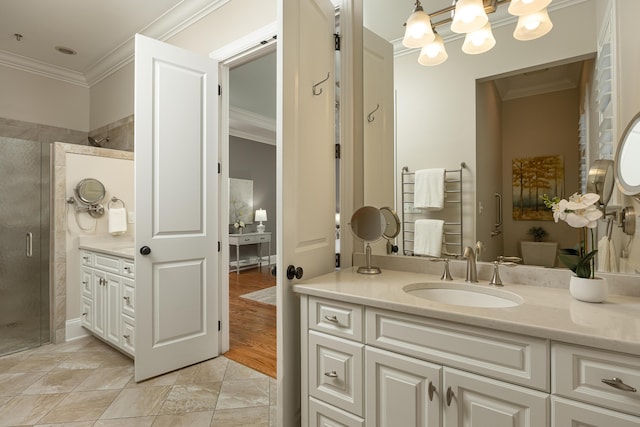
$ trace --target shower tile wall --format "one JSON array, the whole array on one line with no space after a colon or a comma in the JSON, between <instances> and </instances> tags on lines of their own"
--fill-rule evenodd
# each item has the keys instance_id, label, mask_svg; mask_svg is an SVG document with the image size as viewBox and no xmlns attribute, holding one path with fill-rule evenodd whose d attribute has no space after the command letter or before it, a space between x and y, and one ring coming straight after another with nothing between
<instances>
[{"instance_id":1,"label":"shower tile wall","mask_svg":"<svg viewBox=\"0 0 640 427\"><path fill-rule=\"evenodd\" d=\"M104 141L101 145L105 148L133 152L134 150L134 121L133 114L102 127L86 132L29 122L4 118L0 117L0 136L33 141L48 142L62 142L79 145L88 145L87 137L91 136L97 139L103 138L109 136L109 142Z\"/></svg>"}]
</instances>

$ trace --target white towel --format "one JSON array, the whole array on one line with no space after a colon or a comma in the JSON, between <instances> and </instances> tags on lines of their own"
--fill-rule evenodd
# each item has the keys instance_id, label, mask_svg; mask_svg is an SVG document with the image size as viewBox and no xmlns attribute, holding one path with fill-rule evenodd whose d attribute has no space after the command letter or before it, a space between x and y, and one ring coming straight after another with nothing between
<instances>
[{"instance_id":1,"label":"white towel","mask_svg":"<svg viewBox=\"0 0 640 427\"><path fill-rule=\"evenodd\" d=\"M414 207L419 208L427 208L431 210L441 210L444 206L444 186L445 168L435 168L433 169L427 169L417 170L415 173L414 200Z\"/></svg>"},{"instance_id":2,"label":"white towel","mask_svg":"<svg viewBox=\"0 0 640 427\"><path fill-rule=\"evenodd\" d=\"M110 208L108 212L108 226L110 234L115 235L124 234L127 230L127 213L125 208Z\"/></svg>"},{"instance_id":3,"label":"white towel","mask_svg":"<svg viewBox=\"0 0 640 427\"><path fill-rule=\"evenodd\" d=\"M605 272L617 272L618 270L617 260L614 243L607 236L603 236L598 243L598 251L597 255L598 259L598 271Z\"/></svg>"},{"instance_id":4,"label":"white towel","mask_svg":"<svg viewBox=\"0 0 640 427\"><path fill-rule=\"evenodd\" d=\"M418 255L427 255L437 257L441 256L443 236L443 231L444 221L435 219L420 219L415 221L414 232L414 253Z\"/></svg>"}]
</instances>

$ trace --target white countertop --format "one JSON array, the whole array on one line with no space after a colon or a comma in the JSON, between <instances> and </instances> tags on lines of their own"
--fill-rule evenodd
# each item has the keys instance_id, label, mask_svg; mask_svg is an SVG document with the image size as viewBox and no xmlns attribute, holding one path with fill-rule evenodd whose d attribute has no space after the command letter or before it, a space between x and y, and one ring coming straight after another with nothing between
<instances>
[{"instance_id":1,"label":"white countertop","mask_svg":"<svg viewBox=\"0 0 640 427\"><path fill-rule=\"evenodd\" d=\"M111 238L108 237L104 238L80 238L78 244L80 249L84 249L129 259L134 259L134 253L135 245L133 239L121 238Z\"/></svg>"},{"instance_id":2,"label":"white countertop","mask_svg":"<svg viewBox=\"0 0 640 427\"><path fill-rule=\"evenodd\" d=\"M640 355L640 297L610 295L605 303L596 304L578 301L570 297L569 290L528 285L515 285L506 283L502 290L516 294L525 301L519 306L503 308L490 308L468 307L435 302L403 292L403 287L409 284L423 282L440 282L444 287L453 282L440 281L440 277L428 274L394 271L386 268L380 275L368 275L358 274L355 267L307 280L294 286L294 291L301 294L316 296L466 324L582 345ZM485 281L475 284L466 284L461 280L453 281L471 287L482 287L494 289Z\"/></svg>"}]
</instances>

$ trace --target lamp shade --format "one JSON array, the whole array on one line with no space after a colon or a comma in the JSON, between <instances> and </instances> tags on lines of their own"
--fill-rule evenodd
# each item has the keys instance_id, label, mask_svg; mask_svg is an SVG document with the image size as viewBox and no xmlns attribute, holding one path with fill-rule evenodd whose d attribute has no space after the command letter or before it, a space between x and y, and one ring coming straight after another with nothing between
<instances>
[{"instance_id":1,"label":"lamp shade","mask_svg":"<svg viewBox=\"0 0 640 427\"><path fill-rule=\"evenodd\" d=\"M520 16L517 23L516 28L513 34L514 38L518 40L525 41L533 40L541 37L547 34L553 27L553 25L548 14L547 9L543 9L539 11L528 15Z\"/></svg>"},{"instance_id":2,"label":"lamp shade","mask_svg":"<svg viewBox=\"0 0 640 427\"><path fill-rule=\"evenodd\" d=\"M551 2L551 0L511 0L509 5L508 12L513 15L518 16L526 15L537 12L547 7Z\"/></svg>"},{"instance_id":3,"label":"lamp shade","mask_svg":"<svg viewBox=\"0 0 640 427\"><path fill-rule=\"evenodd\" d=\"M433 40L434 36L429 15L424 11L419 1L417 1L413 12L407 20L406 25L405 34L402 43L406 48L419 48L424 46Z\"/></svg>"},{"instance_id":4,"label":"lamp shade","mask_svg":"<svg viewBox=\"0 0 640 427\"><path fill-rule=\"evenodd\" d=\"M267 215L266 210L262 209L259 209L255 211L255 221L261 221L259 222L266 221L267 221Z\"/></svg>"},{"instance_id":5,"label":"lamp shade","mask_svg":"<svg viewBox=\"0 0 640 427\"><path fill-rule=\"evenodd\" d=\"M481 29L467 34L462 47L463 52L470 54L478 54L486 52L495 47L496 41L492 33L490 24L487 22Z\"/></svg>"},{"instance_id":6,"label":"lamp shade","mask_svg":"<svg viewBox=\"0 0 640 427\"><path fill-rule=\"evenodd\" d=\"M476 31L483 27L488 21L488 17L484 9L483 0L459 0L456 5L454 12L453 21L451 25L451 31L458 33L467 33Z\"/></svg>"},{"instance_id":7,"label":"lamp shade","mask_svg":"<svg viewBox=\"0 0 640 427\"><path fill-rule=\"evenodd\" d=\"M435 33L435 40L422 48L419 56L418 61L421 65L427 66L431 66L438 65L444 62L448 57L448 55L445 48L443 39L439 34Z\"/></svg>"}]
</instances>

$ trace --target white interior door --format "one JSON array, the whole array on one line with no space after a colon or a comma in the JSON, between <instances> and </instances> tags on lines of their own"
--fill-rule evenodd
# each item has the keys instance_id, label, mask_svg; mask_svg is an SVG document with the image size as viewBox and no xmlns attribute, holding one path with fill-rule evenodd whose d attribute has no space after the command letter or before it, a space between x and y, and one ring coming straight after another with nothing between
<instances>
[{"instance_id":1,"label":"white interior door","mask_svg":"<svg viewBox=\"0 0 640 427\"><path fill-rule=\"evenodd\" d=\"M217 323L218 319L217 282L219 263L217 248L218 234L217 113L217 63L194 53L136 34L135 46L135 145L136 247L136 303L135 379L138 381L214 357L219 354Z\"/></svg>"},{"instance_id":2,"label":"white interior door","mask_svg":"<svg viewBox=\"0 0 640 427\"><path fill-rule=\"evenodd\" d=\"M292 291L292 282L286 276L287 266L292 265L304 270L304 279L335 271L335 166L334 149L335 139L334 116L335 107L334 46L335 19L333 6L329 0L279 0L278 57L278 79L277 167L280 172L277 177L278 211L278 230L282 231L278 239L278 273L277 354L279 426L300 426L300 334L299 301Z\"/></svg>"}]
</instances>

